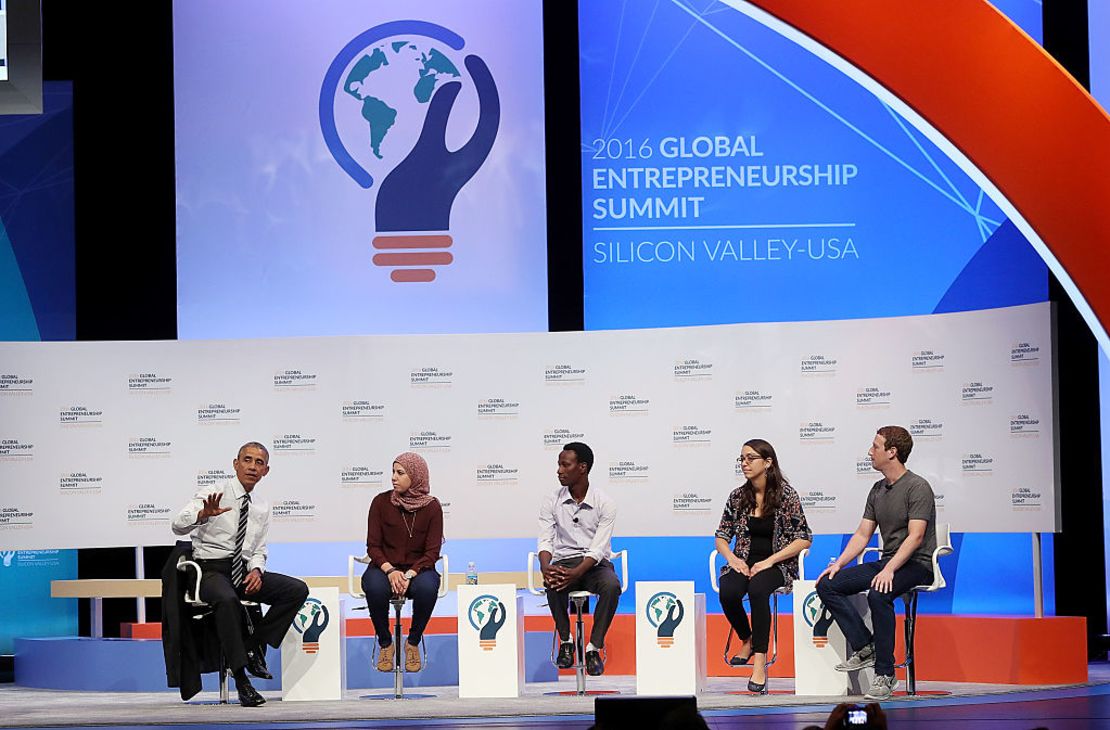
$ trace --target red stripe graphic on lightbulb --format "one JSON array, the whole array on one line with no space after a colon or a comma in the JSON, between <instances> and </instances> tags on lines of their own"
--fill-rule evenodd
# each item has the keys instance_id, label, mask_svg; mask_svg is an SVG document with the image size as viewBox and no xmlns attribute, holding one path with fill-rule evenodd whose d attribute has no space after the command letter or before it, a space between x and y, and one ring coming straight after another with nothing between
<instances>
[{"instance_id":1,"label":"red stripe graphic on lightbulb","mask_svg":"<svg viewBox=\"0 0 1110 730\"><path fill-rule=\"evenodd\" d=\"M450 234L428 234L381 235L373 237L372 244L375 249L393 252L375 254L372 259L374 265L388 267L424 267L449 265L453 260L452 254L445 251L423 251L415 249L447 249L453 244ZM391 280L398 283L431 282L437 276L432 268L394 268L390 276Z\"/></svg>"}]
</instances>

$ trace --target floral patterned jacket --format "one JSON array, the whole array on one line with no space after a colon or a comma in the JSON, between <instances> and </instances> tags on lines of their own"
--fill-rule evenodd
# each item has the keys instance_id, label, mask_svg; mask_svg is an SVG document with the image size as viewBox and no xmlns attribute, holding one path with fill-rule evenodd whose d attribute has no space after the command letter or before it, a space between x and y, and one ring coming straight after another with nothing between
<instances>
[{"instance_id":1,"label":"floral patterned jacket","mask_svg":"<svg viewBox=\"0 0 1110 730\"><path fill-rule=\"evenodd\" d=\"M788 485L783 488L781 504L773 516L772 552L777 553L796 539L812 540L812 535L796 491ZM733 550L734 555L747 561L751 548L751 536L749 528L749 514L740 512L741 486L730 492L718 529L714 535L731 543L736 538ZM783 574L787 588L799 577L799 562L796 556L776 564ZM731 570L731 566L725 565L721 573Z\"/></svg>"}]
</instances>

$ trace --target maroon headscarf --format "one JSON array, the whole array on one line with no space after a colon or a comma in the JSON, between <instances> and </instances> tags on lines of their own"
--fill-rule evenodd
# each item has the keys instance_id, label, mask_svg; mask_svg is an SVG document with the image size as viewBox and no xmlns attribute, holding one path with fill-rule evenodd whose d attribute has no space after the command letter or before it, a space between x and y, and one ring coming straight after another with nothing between
<instances>
[{"instance_id":1,"label":"maroon headscarf","mask_svg":"<svg viewBox=\"0 0 1110 730\"><path fill-rule=\"evenodd\" d=\"M395 489L390 496L391 504L409 511L415 511L427 505L435 498L429 494L429 472L427 464L423 457L415 453L406 452L397 456L394 461L402 466L411 479L411 487L401 495Z\"/></svg>"}]
</instances>

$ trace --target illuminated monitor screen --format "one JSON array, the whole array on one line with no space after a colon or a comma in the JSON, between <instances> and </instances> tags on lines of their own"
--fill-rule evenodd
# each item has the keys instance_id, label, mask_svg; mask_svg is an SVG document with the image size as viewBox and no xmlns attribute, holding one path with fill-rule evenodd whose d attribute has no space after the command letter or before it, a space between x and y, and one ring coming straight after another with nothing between
<instances>
[{"instance_id":1,"label":"illuminated monitor screen","mask_svg":"<svg viewBox=\"0 0 1110 730\"><path fill-rule=\"evenodd\" d=\"M582 136L585 325L588 329L913 315L1044 301L1047 296L1047 269L1022 235L981 188L944 151L944 141L915 128L891 101L832 66L828 57L811 51L743 11L741 3L682 0L660 3L618 3L605 0L581 0L579 8ZM1040 39L1040 4L1014 1L997 4L1036 40Z\"/></svg>"},{"instance_id":2,"label":"illuminated monitor screen","mask_svg":"<svg viewBox=\"0 0 1110 730\"><path fill-rule=\"evenodd\" d=\"M547 302L544 121L541 4L507 0L411 3L346 0L308 5L288 0L188 0L174 5L179 337L189 338L547 330Z\"/></svg>"}]
</instances>

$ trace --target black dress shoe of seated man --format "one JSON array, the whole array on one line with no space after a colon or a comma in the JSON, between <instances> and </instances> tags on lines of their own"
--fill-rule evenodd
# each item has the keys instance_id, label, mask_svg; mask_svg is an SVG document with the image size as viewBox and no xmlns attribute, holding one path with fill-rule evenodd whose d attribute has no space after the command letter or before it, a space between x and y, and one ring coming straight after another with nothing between
<instances>
[{"instance_id":1,"label":"black dress shoe of seated man","mask_svg":"<svg viewBox=\"0 0 1110 730\"><path fill-rule=\"evenodd\" d=\"M575 662L575 651L573 642L561 642L556 662L556 666L560 669L568 669L574 666Z\"/></svg>"},{"instance_id":2,"label":"black dress shoe of seated man","mask_svg":"<svg viewBox=\"0 0 1110 730\"><path fill-rule=\"evenodd\" d=\"M604 663L600 656L600 652L596 650L587 651L585 657L587 674L591 676L601 676L604 672Z\"/></svg>"},{"instance_id":3,"label":"black dress shoe of seated man","mask_svg":"<svg viewBox=\"0 0 1110 730\"><path fill-rule=\"evenodd\" d=\"M236 685L239 702L241 706L248 707L256 707L265 704L266 700L253 686L246 678L241 680L236 680Z\"/></svg>"},{"instance_id":4,"label":"black dress shoe of seated man","mask_svg":"<svg viewBox=\"0 0 1110 730\"><path fill-rule=\"evenodd\" d=\"M269 680L273 678L272 674L269 671L265 659L265 647L247 651L247 660L246 669L248 673L257 678Z\"/></svg>"}]
</instances>

